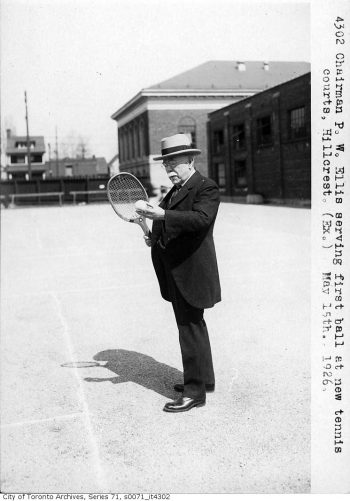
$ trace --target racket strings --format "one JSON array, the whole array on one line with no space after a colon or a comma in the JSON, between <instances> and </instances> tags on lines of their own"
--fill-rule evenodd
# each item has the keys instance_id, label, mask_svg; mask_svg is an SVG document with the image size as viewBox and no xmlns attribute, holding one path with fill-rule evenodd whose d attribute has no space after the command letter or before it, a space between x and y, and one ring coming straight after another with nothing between
<instances>
[{"instance_id":1,"label":"racket strings","mask_svg":"<svg viewBox=\"0 0 350 501\"><path fill-rule=\"evenodd\" d=\"M109 185L109 198L117 213L123 218L128 220L133 219L137 216L134 205L136 201L141 200L147 201L148 199L147 195L143 187L137 178L129 174L121 174L123 175L118 175L111 179Z\"/></svg>"}]
</instances>

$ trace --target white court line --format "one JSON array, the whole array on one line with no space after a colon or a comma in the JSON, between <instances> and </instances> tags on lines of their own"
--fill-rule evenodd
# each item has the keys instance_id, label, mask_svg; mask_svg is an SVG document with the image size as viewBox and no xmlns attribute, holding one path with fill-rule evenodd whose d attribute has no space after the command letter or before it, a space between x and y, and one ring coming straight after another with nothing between
<instances>
[{"instance_id":1,"label":"white court line","mask_svg":"<svg viewBox=\"0 0 350 501\"><path fill-rule=\"evenodd\" d=\"M63 415L47 418L42 419L30 420L19 422L2 424L0 428L18 427L23 426L48 422L60 420L73 419L77 417L84 417L82 412L78 412L80 413L75 413Z\"/></svg>"},{"instance_id":2,"label":"white court line","mask_svg":"<svg viewBox=\"0 0 350 501\"><path fill-rule=\"evenodd\" d=\"M107 485L105 475L103 470L98 446L90 418L89 409L86 399L82 383L81 378L76 367L73 367L72 369L78 383L78 398L83 408L83 415L90 442L92 449L92 456L97 476L98 485L102 492L104 492ZM63 328L63 332L66 342L70 358L72 360L74 359L73 348L68 326L62 311L61 304L57 296L54 292L50 292L57 308L57 312Z\"/></svg>"}]
</instances>

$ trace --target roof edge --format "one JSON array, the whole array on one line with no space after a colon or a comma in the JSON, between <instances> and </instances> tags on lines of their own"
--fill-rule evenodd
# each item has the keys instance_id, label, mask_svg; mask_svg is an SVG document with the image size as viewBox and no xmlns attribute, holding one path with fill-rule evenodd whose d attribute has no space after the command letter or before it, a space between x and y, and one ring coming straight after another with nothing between
<instances>
[{"instance_id":1,"label":"roof edge","mask_svg":"<svg viewBox=\"0 0 350 501\"><path fill-rule=\"evenodd\" d=\"M243 88L239 89L167 89L157 89L147 88L142 90L115 112L111 115L111 119L116 120L130 107L137 102L140 98L145 97L163 96L164 97L182 97L186 96L191 97L196 96L200 97L223 96L237 96L251 94L262 91L260 88L253 89L251 88L247 89Z\"/></svg>"},{"instance_id":2,"label":"roof edge","mask_svg":"<svg viewBox=\"0 0 350 501\"><path fill-rule=\"evenodd\" d=\"M281 83L269 88L259 92L259 94L255 94L251 96L244 98L237 102L229 104L217 110L212 111L207 114L211 115L216 113L220 111L226 110L231 107L235 105L244 104L248 101L255 98L258 95L264 94L268 92L277 92L279 88L299 79L305 78L305 77L309 76L311 80L311 71L309 71L305 73L287 81Z\"/></svg>"}]
</instances>

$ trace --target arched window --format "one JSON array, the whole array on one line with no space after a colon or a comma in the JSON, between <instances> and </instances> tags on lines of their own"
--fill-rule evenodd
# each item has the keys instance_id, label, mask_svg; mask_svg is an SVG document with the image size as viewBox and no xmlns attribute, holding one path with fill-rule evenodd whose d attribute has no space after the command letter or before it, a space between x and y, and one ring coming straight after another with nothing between
<instances>
[{"instance_id":1,"label":"arched window","mask_svg":"<svg viewBox=\"0 0 350 501\"><path fill-rule=\"evenodd\" d=\"M196 148L196 124L195 120L191 117L187 116L181 118L178 124L178 133L183 133L189 135L191 139L191 143L193 148Z\"/></svg>"}]
</instances>

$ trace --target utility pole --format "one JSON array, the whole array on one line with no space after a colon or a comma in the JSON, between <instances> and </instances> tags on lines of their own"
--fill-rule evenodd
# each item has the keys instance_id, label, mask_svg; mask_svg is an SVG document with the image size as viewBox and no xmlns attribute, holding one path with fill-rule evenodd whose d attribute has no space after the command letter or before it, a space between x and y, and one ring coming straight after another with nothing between
<instances>
[{"instance_id":1,"label":"utility pole","mask_svg":"<svg viewBox=\"0 0 350 501\"><path fill-rule=\"evenodd\" d=\"M55 134L55 141L56 149L55 147L56 161L56 177L60 176L59 175L59 169L58 152L58 146L57 131L57 127L56 125Z\"/></svg>"},{"instance_id":2,"label":"utility pole","mask_svg":"<svg viewBox=\"0 0 350 501\"><path fill-rule=\"evenodd\" d=\"M27 99L27 94L25 90L24 94L25 98L25 105L26 117L25 115L26 123L26 131L27 147L27 151L28 171L28 175L30 181L32 177L31 166L31 161L30 142L29 129L28 118Z\"/></svg>"},{"instance_id":3,"label":"utility pole","mask_svg":"<svg viewBox=\"0 0 350 501\"><path fill-rule=\"evenodd\" d=\"M52 176L51 161L51 145L52 144L48 143L49 157L49 173L50 177Z\"/></svg>"}]
</instances>

